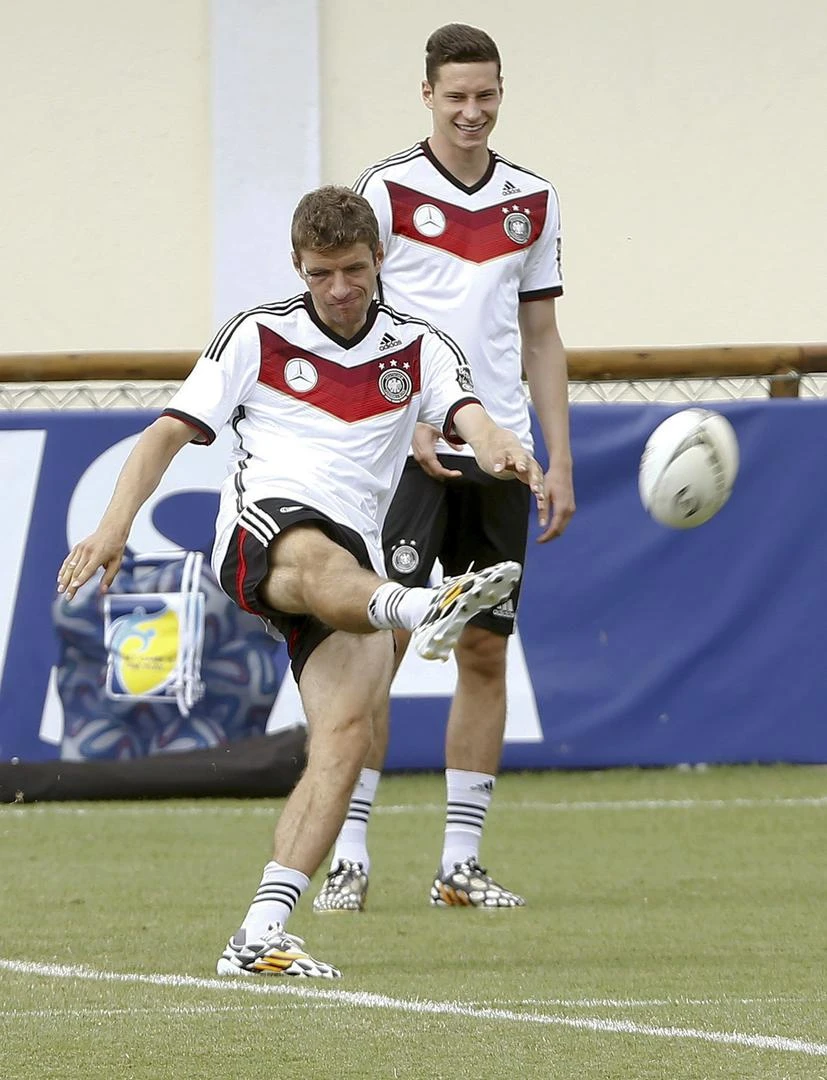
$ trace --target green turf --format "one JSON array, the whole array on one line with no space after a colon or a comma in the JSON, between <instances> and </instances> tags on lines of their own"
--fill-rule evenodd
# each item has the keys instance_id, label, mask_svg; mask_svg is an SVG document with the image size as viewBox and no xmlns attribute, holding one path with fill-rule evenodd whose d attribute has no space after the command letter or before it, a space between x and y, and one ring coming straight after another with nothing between
<instances>
[{"instance_id":1,"label":"green turf","mask_svg":"<svg viewBox=\"0 0 827 1080\"><path fill-rule=\"evenodd\" d=\"M824 1080L827 1076L827 992L824 981L827 928L827 769L779 766L684 772L665 770L506 775L500 779L486 830L482 857L501 880L529 897L525 909L497 912L431 909L426 896L441 844L443 785L439 776L385 777L371 827L372 872L368 912L314 916L305 897L289 928L307 937L311 952L342 967L344 978L334 983L285 979L227 980L219 986L96 980L0 966L0 1078L252 1078L257 1077L530 1078L616 1080ZM217 955L246 908L268 855L274 813L265 801L160 802L0 807L0 960L139 975L184 975L212 981Z\"/></svg>"}]
</instances>

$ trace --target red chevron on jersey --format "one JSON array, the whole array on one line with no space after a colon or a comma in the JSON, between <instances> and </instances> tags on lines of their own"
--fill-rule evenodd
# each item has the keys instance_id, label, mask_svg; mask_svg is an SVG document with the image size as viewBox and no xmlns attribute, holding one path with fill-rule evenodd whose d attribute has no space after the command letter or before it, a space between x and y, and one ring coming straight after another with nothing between
<instances>
[{"instance_id":1,"label":"red chevron on jersey","mask_svg":"<svg viewBox=\"0 0 827 1080\"><path fill-rule=\"evenodd\" d=\"M531 246L539 236L545 223L548 205L548 191L541 191L473 211L430 196L386 179L392 210L392 230L394 234L443 250L460 258L479 264L493 260Z\"/></svg>"},{"instance_id":2,"label":"red chevron on jersey","mask_svg":"<svg viewBox=\"0 0 827 1080\"><path fill-rule=\"evenodd\" d=\"M406 407L414 394L420 392L420 360L421 336L396 352L350 367L346 367L298 347L259 322L258 326L261 354L258 382L348 423L361 421Z\"/></svg>"}]
</instances>

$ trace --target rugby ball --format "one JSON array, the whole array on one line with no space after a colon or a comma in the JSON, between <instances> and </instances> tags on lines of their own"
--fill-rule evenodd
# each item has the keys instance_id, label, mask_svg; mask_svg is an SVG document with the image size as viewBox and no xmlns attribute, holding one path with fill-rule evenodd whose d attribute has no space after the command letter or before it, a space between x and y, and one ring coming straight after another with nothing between
<instances>
[{"instance_id":1,"label":"rugby ball","mask_svg":"<svg viewBox=\"0 0 827 1080\"><path fill-rule=\"evenodd\" d=\"M653 519L666 526L676 529L691 529L709 521L728 500L739 469L739 450L737 437L731 423L719 413L701 408L687 408L671 415L655 428L647 440L640 462L638 479L641 502Z\"/></svg>"}]
</instances>

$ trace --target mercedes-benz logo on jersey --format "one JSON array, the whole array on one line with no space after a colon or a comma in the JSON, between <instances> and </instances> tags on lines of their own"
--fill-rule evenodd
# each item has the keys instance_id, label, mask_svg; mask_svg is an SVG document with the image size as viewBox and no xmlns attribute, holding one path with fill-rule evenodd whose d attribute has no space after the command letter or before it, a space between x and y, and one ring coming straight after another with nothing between
<instances>
[{"instance_id":1,"label":"mercedes-benz logo on jersey","mask_svg":"<svg viewBox=\"0 0 827 1080\"><path fill-rule=\"evenodd\" d=\"M318 381L318 373L315 367L309 360L302 358L293 358L286 363L284 370L284 377L289 387L298 393L307 393L315 387Z\"/></svg>"},{"instance_id":2,"label":"mercedes-benz logo on jersey","mask_svg":"<svg viewBox=\"0 0 827 1080\"><path fill-rule=\"evenodd\" d=\"M400 574L409 574L415 571L419 564L420 558L416 546L416 541L407 541L402 537L392 550L391 562L395 571Z\"/></svg>"},{"instance_id":3,"label":"mercedes-benz logo on jersey","mask_svg":"<svg viewBox=\"0 0 827 1080\"><path fill-rule=\"evenodd\" d=\"M432 204L422 204L413 212L413 224L419 233L430 238L437 237L445 231L446 225L445 215L439 208Z\"/></svg>"},{"instance_id":4,"label":"mercedes-benz logo on jersey","mask_svg":"<svg viewBox=\"0 0 827 1080\"><path fill-rule=\"evenodd\" d=\"M508 213L503 222L504 231L511 240L520 245L526 244L530 238L532 229L531 222L526 213L516 210Z\"/></svg>"},{"instance_id":5,"label":"mercedes-benz logo on jersey","mask_svg":"<svg viewBox=\"0 0 827 1080\"><path fill-rule=\"evenodd\" d=\"M386 400L395 404L403 402L410 397L412 389L412 381L408 373L397 368L390 368L380 374L378 382L380 392Z\"/></svg>"}]
</instances>

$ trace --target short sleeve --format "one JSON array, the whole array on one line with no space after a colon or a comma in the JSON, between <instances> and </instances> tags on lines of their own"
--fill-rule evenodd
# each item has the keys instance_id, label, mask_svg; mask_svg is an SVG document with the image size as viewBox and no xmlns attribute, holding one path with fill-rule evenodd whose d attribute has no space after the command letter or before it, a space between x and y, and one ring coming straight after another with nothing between
<instances>
[{"instance_id":1,"label":"short sleeve","mask_svg":"<svg viewBox=\"0 0 827 1080\"><path fill-rule=\"evenodd\" d=\"M545 219L540 237L532 246L525 264L519 285L519 299L523 301L560 296L563 292L563 281L561 263L561 232L559 202L554 188L550 187L548 193L548 200Z\"/></svg>"},{"instance_id":2,"label":"short sleeve","mask_svg":"<svg viewBox=\"0 0 827 1080\"><path fill-rule=\"evenodd\" d=\"M212 443L221 427L229 420L237 406L245 402L256 385L260 364L260 345L256 321L253 317L241 315L229 321L216 335L199 358L190 374L162 412L189 424L199 433L192 441L203 444Z\"/></svg>"},{"instance_id":3,"label":"short sleeve","mask_svg":"<svg viewBox=\"0 0 827 1080\"><path fill-rule=\"evenodd\" d=\"M373 209L379 225L379 236L383 247L387 251L392 238L392 210L390 197L386 184L379 174L372 174L372 170L368 170L354 183L354 190L365 197Z\"/></svg>"},{"instance_id":4,"label":"short sleeve","mask_svg":"<svg viewBox=\"0 0 827 1080\"><path fill-rule=\"evenodd\" d=\"M475 391L471 370L464 355L457 344L446 334L429 329L423 336L421 352L421 396L418 420L439 429L448 441L458 445L463 442L453 429L454 415L464 405L470 403L480 403Z\"/></svg>"}]
</instances>

